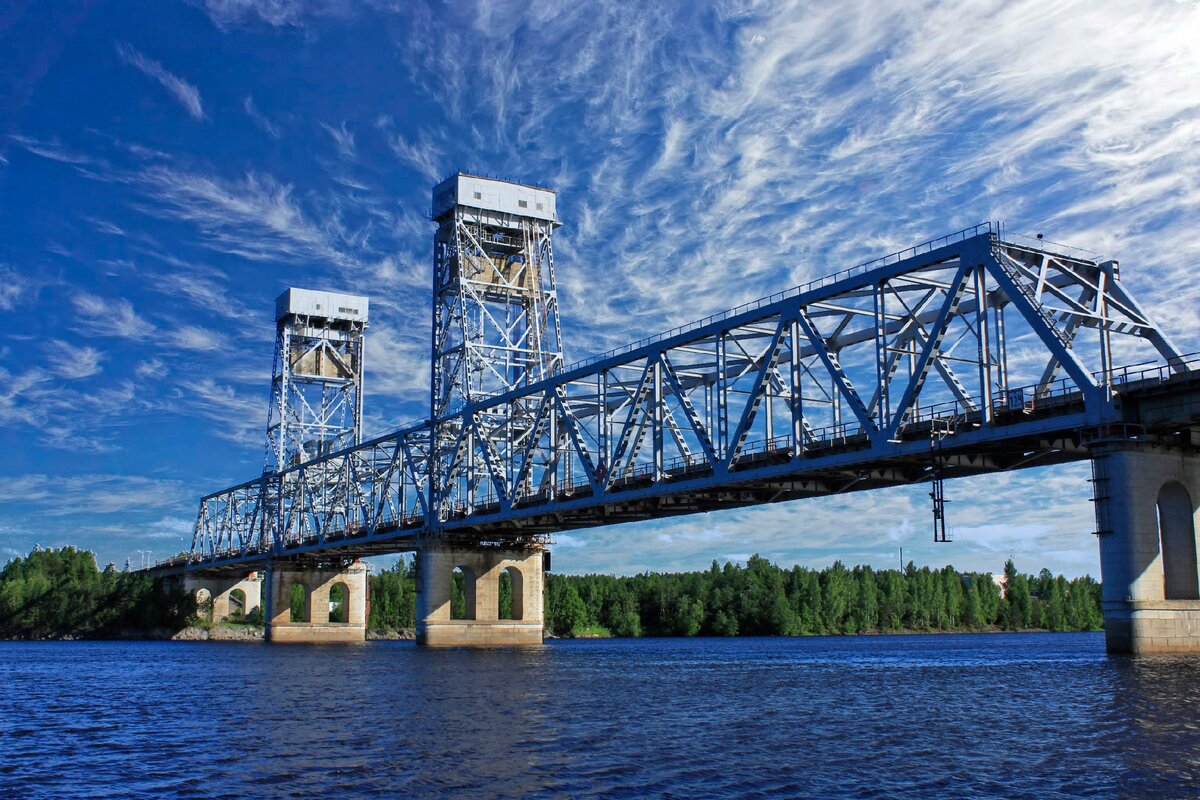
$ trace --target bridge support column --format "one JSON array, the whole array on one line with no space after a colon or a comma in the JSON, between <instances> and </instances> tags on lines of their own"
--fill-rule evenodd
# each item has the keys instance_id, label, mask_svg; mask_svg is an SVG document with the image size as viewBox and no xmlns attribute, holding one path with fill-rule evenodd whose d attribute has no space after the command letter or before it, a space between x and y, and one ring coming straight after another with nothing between
<instances>
[{"instance_id":1,"label":"bridge support column","mask_svg":"<svg viewBox=\"0 0 1200 800\"><path fill-rule=\"evenodd\" d=\"M223 575L198 576L185 573L183 580L185 591L194 597L202 610L206 607L211 608L211 621L217 622L234 617L244 617L262 606L262 589L263 579L258 572Z\"/></svg>"},{"instance_id":2,"label":"bridge support column","mask_svg":"<svg viewBox=\"0 0 1200 800\"><path fill-rule=\"evenodd\" d=\"M541 547L519 549L475 548L431 543L420 546L416 555L418 572L416 637L419 644L435 646L485 646L541 644L543 636L543 551ZM461 570L464 596L465 618L452 618L452 596L455 569ZM500 583L505 573L511 588L511 618L500 619Z\"/></svg>"},{"instance_id":3,"label":"bridge support column","mask_svg":"<svg viewBox=\"0 0 1200 800\"><path fill-rule=\"evenodd\" d=\"M1100 546L1106 642L1109 653L1151 653L1174 652L1200 653L1200 579L1197 532L1200 522L1200 454L1161 446L1123 442L1101 444L1093 448L1094 489Z\"/></svg>"},{"instance_id":4,"label":"bridge support column","mask_svg":"<svg viewBox=\"0 0 1200 800\"><path fill-rule=\"evenodd\" d=\"M347 566L316 566L281 563L269 565L267 572L267 597L265 639L272 642L326 643L331 642L361 642L365 640L368 603L368 566L357 561ZM303 598L302 611L297 601L297 614L293 614L293 596ZM331 601L331 593L340 595L340 599Z\"/></svg>"}]
</instances>

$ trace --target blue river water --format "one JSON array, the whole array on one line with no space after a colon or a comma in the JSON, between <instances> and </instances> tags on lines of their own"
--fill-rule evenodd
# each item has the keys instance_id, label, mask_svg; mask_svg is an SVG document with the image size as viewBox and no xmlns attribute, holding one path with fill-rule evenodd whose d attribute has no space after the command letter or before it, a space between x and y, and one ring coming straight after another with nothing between
<instances>
[{"instance_id":1,"label":"blue river water","mask_svg":"<svg viewBox=\"0 0 1200 800\"><path fill-rule=\"evenodd\" d=\"M873 797L910 798L1200 797L1200 659L1106 657L1100 634L995 634L755 639L665 639L556 641L532 649L427 650L402 641L349 646L275 646L256 643L100 642L0 643L0 798L204 797L663 798Z\"/></svg>"}]
</instances>

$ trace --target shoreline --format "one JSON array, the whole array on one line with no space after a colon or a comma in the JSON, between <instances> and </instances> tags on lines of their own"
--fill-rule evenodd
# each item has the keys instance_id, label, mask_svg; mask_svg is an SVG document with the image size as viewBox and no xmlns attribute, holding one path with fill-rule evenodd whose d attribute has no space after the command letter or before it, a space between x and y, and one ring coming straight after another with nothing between
<instances>
[{"instance_id":1,"label":"shoreline","mask_svg":"<svg viewBox=\"0 0 1200 800\"><path fill-rule=\"evenodd\" d=\"M190 626L174 632L164 629L145 631L122 631L112 636L94 637L77 636L70 634L37 638L0 637L0 641L14 642L137 641L172 641L193 642L208 641L231 642L264 642L264 631L262 627L217 625L212 627ZM848 638L868 636L934 636L976 634L1097 633L1103 629L1089 630L1055 631L1042 628L1026 628L1010 631L996 625L981 629L905 629L889 631L877 630L848 633L801 634L793 636L724 636L706 635L684 636L645 636L627 637L611 635L589 634L561 636L548 631L544 632L544 640L677 639L802 638L828 637L833 638ZM366 641L415 641L415 629L395 630L367 630Z\"/></svg>"}]
</instances>

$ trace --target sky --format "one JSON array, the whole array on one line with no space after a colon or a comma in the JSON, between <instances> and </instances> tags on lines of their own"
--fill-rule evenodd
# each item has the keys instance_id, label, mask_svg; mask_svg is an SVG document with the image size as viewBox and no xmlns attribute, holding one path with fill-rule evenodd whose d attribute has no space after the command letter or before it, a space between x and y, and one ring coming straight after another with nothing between
<instances>
[{"instance_id":1,"label":"sky","mask_svg":"<svg viewBox=\"0 0 1200 800\"><path fill-rule=\"evenodd\" d=\"M164 557L189 547L199 496L255 476L263 469L276 296L290 285L371 296L364 397L369 434L427 416L432 224L428 219L431 185L458 169L555 188L562 222L554 243L565 356L568 362L984 220L1118 257L1125 283L1186 351L1200 350L1200 188L1200 5L1176 0L760 2L485 2L424 3L417 0L226 0L94 2L7 0L0 9L0 563L41 544L95 549L101 563ZM1011 555L1022 569L1099 575L1086 463L948 483L950 544L933 544L926 485L560 534L554 547L556 571L616 573L693 569L758 553L781 563L896 565L900 554L920 564L997 572Z\"/></svg>"}]
</instances>

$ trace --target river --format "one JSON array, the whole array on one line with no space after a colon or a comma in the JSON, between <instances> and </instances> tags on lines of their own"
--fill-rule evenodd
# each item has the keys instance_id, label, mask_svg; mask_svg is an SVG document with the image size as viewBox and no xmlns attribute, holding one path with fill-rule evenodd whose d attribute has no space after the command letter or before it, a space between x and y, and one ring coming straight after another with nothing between
<instances>
[{"instance_id":1,"label":"river","mask_svg":"<svg viewBox=\"0 0 1200 800\"><path fill-rule=\"evenodd\" d=\"M647 798L881 797L885 798L1200 797L1200 659L1106 657L1101 634L992 634L751 639L554 640L541 648L479 651L421 649L409 642L378 642L354 646L274 646L257 643L114 642L0 643L0 798L219 797Z\"/></svg>"}]
</instances>

